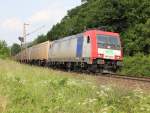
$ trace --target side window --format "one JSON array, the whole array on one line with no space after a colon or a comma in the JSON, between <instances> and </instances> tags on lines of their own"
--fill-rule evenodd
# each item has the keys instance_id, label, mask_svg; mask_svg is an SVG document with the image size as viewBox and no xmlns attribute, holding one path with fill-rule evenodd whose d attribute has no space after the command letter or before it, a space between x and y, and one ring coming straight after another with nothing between
<instances>
[{"instance_id":1,"label":"side window","mask_svg":"<svg viewBox=\"0 0 150 113\"><path fill-rule=\"evenodd\" d=\"M87 43L90 43L90 37L88 35L87 39Z\"/></svg>"}]
</instances>

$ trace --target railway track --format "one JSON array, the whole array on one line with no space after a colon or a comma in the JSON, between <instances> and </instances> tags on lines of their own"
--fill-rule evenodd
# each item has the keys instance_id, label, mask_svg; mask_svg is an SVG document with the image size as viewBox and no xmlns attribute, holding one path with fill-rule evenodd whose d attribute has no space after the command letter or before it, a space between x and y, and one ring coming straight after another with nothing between
<instances>
[{"instance_id":1,"label":"railway track","mask_svg":"<svg viewBox=\"0 0 150 113\"><path fill-rule=\"evenodd\" d=\"M119 79L123 79L135 81L147 82L150 83L150 77L134 77L129 75L125 75L113 73L109 74L97 74L95 75L106 77Z\"/></svg>"},{"instance_id":2,"label":"railway track","mask_svg":"<svg viewBox=\"0 0 150 113\"><path fill-rule=\"evenodd\" d=\"M77 74L85 74L91 76L96 76L105 77L112 78L121 79L128 80L137 81L141 82L139 81L143 82L150 83L150 77L137 77L129 75L126 75L114 73L102 73L104 74L100 73L93 73L85 71L79 72L81 71L69 71L62 69L51 68L54 70L66 72L71 72Z\"/></svg>"},{"instance_id":3,"label":"railway track","mask_svg":"<svg viewBox=\"0 0 150 113\"><path fill-rule=\"evenodd\" d=\"M134 81L138 81L141 82L139 81L143 82L150 83L150 77L137 77L129 75L126 75L114 73L102 73L104 74L100 73L93 73L85 71L84 72L76 71L72 71L60 70L62 71L75 73L78 74L86 74L90 76L95 76L99 77L97 76L103 77L114 78L119 79L130 80ZM58 69L55 69L56 70L58 70L61 71Z\"/></svg>"}]
</instances>

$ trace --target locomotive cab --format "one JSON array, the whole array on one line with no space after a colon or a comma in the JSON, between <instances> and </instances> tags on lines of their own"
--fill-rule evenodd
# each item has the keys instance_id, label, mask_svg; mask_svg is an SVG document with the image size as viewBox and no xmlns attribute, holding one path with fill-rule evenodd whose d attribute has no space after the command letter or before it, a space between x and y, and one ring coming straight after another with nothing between
<instances>
[{"instance_id":1,"label":"locomotive cab","mask_svg":"<svg viewBox=\"0 0 150 113\"><path fill-rule=\"evenodd\" d=\"M120 60L122 59L121 54L121 47L120 38L116 36L102 35L97 35L97 42L98 50L98 54L100 58L109 59L116 60Z\"/></svg>"},{"instance_id":2,"label":"locomotive cab","mask_svg":"<svg viewBox=\"0 0 150 113\"><path fill-rule=\"evenodd\" d=\"M103 62L103 68L107 70L109 70L116 71L121 65L122 57L121 44L119 36L105 35L98 35L96 36L97 40L98 54L98 59L101 59Z\"/></svg>"},{"instance_id":3,"label":"locomotive cab","mask_svg":"<svg viewBox=\"0 0 150 113\"><path fill-rule=\"evenodd\" d=\"M117 33L109 32L98 30L91 30L86 32L86 35L90 37L91 51L91 60L92 64L91 67L94 67L93 70L97 70L95 68L100 71L102 71L102 72L106 70L109 71L114 72L119 68L122 66L122 59L123 61L122 50L121 43L119 34Z\"/></svg>"}]
</instances>

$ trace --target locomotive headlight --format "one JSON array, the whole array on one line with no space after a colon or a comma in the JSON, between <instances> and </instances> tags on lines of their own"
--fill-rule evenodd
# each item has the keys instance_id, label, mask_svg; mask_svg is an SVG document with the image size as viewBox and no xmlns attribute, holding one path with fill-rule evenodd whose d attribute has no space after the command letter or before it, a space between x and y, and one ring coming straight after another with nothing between
<instances>
[{"instance_id":1,"label":"locomotive headlight","mask_svg":"<svg viewBox=\"0 0 150 113\"><path fill-rule=\"evenodd\" d=\"M119 56L115 56L115 59L119 59L120 61L121 57Z\"/></svg>"},{"instance_id":2,"label":"locomotive headlight","mask_svg":"<svg viewBox=\"0 0 150 113\"><path fill-rule=\"evenodd\" d=\"M99 54L98 56L101 58L105 57L104 56L104 54Z\"/></svg>"}]
</instances>

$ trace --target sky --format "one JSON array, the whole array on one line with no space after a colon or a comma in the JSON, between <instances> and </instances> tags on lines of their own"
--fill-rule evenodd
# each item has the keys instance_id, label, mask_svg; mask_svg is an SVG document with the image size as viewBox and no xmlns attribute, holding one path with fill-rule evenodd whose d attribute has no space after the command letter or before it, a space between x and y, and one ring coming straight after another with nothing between
<instances>
[{"instance_id":1,"label":"sky","mask_svg":"<svg viewBox=\"0 0 150 113\"><path fill-rule=\"evenodd\" d=\"M42 29L38 30L37 32L32 34L27 37L27 42L29 42L33 40L38 36L42 34L46 34L52 27L52 26L61 21L61 20L67 13L67 11L81 4L81 0L1 0L0 3L0 40L5 40L10 47L13 43L20 43L18 39L19 36L23 36L23 23L26 23L30 25L26 26L27 32L28 33L29 33L43 26Z\"/></svg>"}]
</instances>

